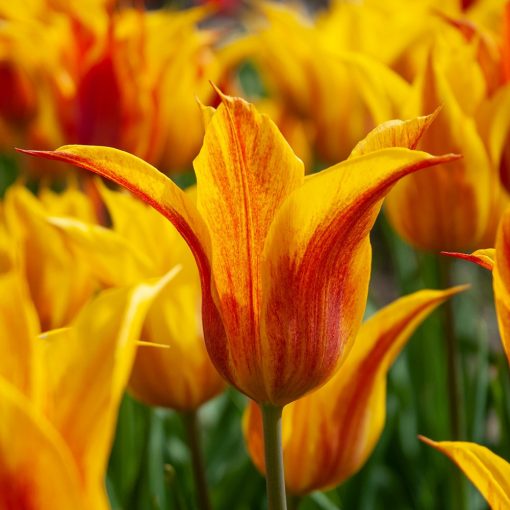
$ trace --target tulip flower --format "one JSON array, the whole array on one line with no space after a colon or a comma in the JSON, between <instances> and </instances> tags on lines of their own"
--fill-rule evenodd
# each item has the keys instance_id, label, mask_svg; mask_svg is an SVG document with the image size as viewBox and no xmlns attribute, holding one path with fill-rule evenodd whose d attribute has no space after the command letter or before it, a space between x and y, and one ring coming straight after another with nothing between
<instances>
[{"instance_id":1,"label":"tulip flower","mask_svg":"<svg viewBox=\"0 0 510 510\"><path fill-rule=\"evenodd\" d=\"M443 453L456 463L479 490L493 509L507 509L510 503L510 464L483 446L474 443L451 441L436 442L421 436L421 440ZM454 253L447 254L472 261L485 268L493 271L493 285L499 328L505 353L510 364L510 323L508 318L510 311L510 211L506 211L502 218L498 231L495 250L479 250L469 255Z\"/></svg>"},{"instance_id":2,"label":"tulip flower","mask_svg":"<svg viewBox=\"0 0 510 510\"><path fill-rule=\"evenodd\" d=\"M391 224L406 241L419 249L434 251L464 251L493 245L498 221L508 202L508 195L501 185L499 167L504 164L506 141L510 135L510 120L506 113L510 105L510 87L497 88L491 80L494 75L490 59L490 45L479 43L481 36L475 33L466 38L461 27L445 27L441 38L437 38L422 72L414 86L413 97L405 113L410 116L430 111L442 104L442 114L420 141L418 148L432 152L452 150L463 154L463 159L454 163L450 172L445 172L439 167L426 175L416 175L399 183L388 197L386 209ZM416 212L417 199L420 204L420 214ZM455 69L463 69L463 73L451 72ZM487 49L481 55L480 47Z\"/></svg>"},{"instance_id":3,"label":"tulip flower","mask_svg":"<svg viewBox=\"0 0 510 510\"><path fill-rule=\"evenodd\" d=\"M87 221L93 221L94 214L88 200L83 194L71 188L60 195L43 189L39 200L22 185L14 185L7 192L3 206L6 232L16 253L15 257L19 257L28 286L39 317L41 327L44 331L67 326L97 289L96 281L91 277L91 272L87 264L74 258L63 235L48 224L45 217L49 214L70 214Z\"/></svg>"},{"instance_id":4,"label":"tulip flower","mask_svg":"<svg viewBox=\"0 0 510 510\"><path fill-rule=\"evenodd\" d=\"M152 298L166 281L162 280L156 284L112 291L101 294L82 309L69 328L57 330L38 338L37 317L18 268L10 268L0 275L0 321L2 352L0 363L0 407L2 418L0 434L0 507L4 509L27 508L35 510L104 509L109 508L104 479L118 409L134 356L136 344L144 314Z\"/></svg>"},{"instance_id":5,"label":"tulip flower","mask_svg":"<svg viewBox=\"0 0 510 510\"><path fill-rule=\"evenodd\" d=\"M201 275L204 336L209 354L218 371L238 389L264 407L273 446L278 449L278 416L283 406L325 382L331 377L351 347L364 312L369 278L370 252L369 234L386 193L397 180L415 171L454 159L453 155L435 156L402 148L386 148L362 154L305 179L303 166L269 118L258 113L253 106L240 99L222 95L218 110L203 108L207 127L203 146L194 163L197 180L196 203L167 178L142 160L112 148L67 146L52 152L29 151L31 154L75 164L115 181L142 198L170 220L185 239L193 252ZM272 456L275 477L270 484L270 505L277 509L282 500L281 455Z\"/></svg>"},{"instance_id":6,"label":"tulip flower","mask_svg":"<svg viewBox=\"0 0 510 510\"><path fill-rule=\"evenodd\" d=\"M211 31L198 29L197 25L206 15L206 9L197 8L179 12L165 10L147 11L131 8L113 8L110 2L85 1L79 4L42 1L12 9L0 8L2 27L0 31L0 90L9 100L0 100L0 130L5 131L4 144L22 143L44 148L54 147L65 142L109 145L130 151L170 171L188 168L199 149L203 133L201 118L195 103L195 96L208 102L212 94L206 78L219 80L223 71L211 48L218 36ZM175 119L184 120L188 127L185 136Z\"/></svg>"},{"instance_id":7,"label":"tulip flower","mask_svg":"<svg viewBox=\"0 0 510 510\"><path fill-rule=\"evenodd\" d=\"M76 259L82 261L89 266L91 272L104 288L133 285L145 279L165 275L171 267L179 265L181 269L179 273L154 301L149 309L142 331L142 340L169 347L138 350L130 380L130 390L134 396L148 405L165 407L184 412L193 411L223 390L224 383L209 359L203 337L200 313L200 283L196 265L190 250L173 226L155 211L129 194L114 192L101 185L100 192L112 220L112 230L73 218L53 217L49 221L64 232L64 236L71 245ZM146 249L152 255L147 257Z\"/></svg>"},{"instance_id":8,"label":"tulip flower","mask_svg":"<svg viewBox=\"0 0 510 510\"><path fill-rule=\"evenodd\" d=\"M326 490L342 483L361 468L375 447L384 427L386 408L386 375L391 365L415 330L436 307L464 288L458 287L443 291L420 291L396 301L379 311L361 326L355 342L342 367L326 385L285 407L282 420L283 449L287 490L292 494L301 496L316 490ZM262 427L258 408L251 402L244 416L244 431L250 455L258 469L264 472Z\"/></svg>"},{"instance_id":9,"label":"tulip flower","mask_svg":"<svg viewBox=\"0 0 510 510\"><path fill-rule=\"evenodd\" d=\"M256 66L269 97L283 106L281 130L285 134L285 119L301 119L312 136L311 142L319 159L332 164L346 157L356 142L377 124L399 116L400 106L410 92L409 84L380 62L348 46L331 46L326 38L322 37L322 28L292 7L266 3L262 4L263 21L257 19L258 27L256 34L233 43L229 49L230 53L239 53Z\"/></svg>"}]
</instances>

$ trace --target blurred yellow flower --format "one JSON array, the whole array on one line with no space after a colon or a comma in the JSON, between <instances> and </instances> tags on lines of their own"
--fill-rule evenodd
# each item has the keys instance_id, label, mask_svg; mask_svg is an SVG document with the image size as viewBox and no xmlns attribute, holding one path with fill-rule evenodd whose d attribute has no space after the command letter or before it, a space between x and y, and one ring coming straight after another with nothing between
<instances>
[{"instance_id":1,"label":"blurred yellow flower","mask_svg":"<svg viewBox=\"0 0 510 510\"><path fill-rule=\"evenodd\" d=\"M87 263L75 259L63 235L47 223L46 216L67 214L89 221L93 221L94 213L87 198L77 190L71 188L60 195L45 189L41 190L40 200L20 184L9 187L3 205L5 244L9 245L10 258L18 259L28 286L30 295L38 314L42 331L67 326L98 288Z\"/></svg>"},{"instance_id":2,"label":"blurred yellow flower","mask_svg":"<svg viewBox=\"0 0 510 510\"><path fill-rule=\"evenodd\" d=\"M57 509L109 509L104 479L118 408L134 357L136 344L143 318L150 301L165 282L106 292L98 296L81 310L70 326L38 337L37 317L20 272L14 265L0 274L0 346L2 353L0 361L0 412L3 420L0 432L0 508L7 509L29 508L34 510Z\"/></svg>"},{"instance_id":3,"label":"blurred yellow flower","mask_svg":"<svg viewBox=\"0 0 510 510\"><path fill-rule=\"evenodd\" d=\"M445 20L444 30L436 38L425 65L413 88L413 94L406 113L407 117L429 113L439 106L443 108L436 122L420 141L419 148L432 152L450 150L463 154L463 159L456 162L446 172L441 166L426 175L417 175L401 181L389 195L386 208L390 222L404 239L420 249L435 251L461 251L493 245L498 221L508 202L508 195L502 186L508 140L510 136L510 88L500 82L501 68L496 42L487 32L452 21L450 27Z\"/></svg>"}]
</instances>

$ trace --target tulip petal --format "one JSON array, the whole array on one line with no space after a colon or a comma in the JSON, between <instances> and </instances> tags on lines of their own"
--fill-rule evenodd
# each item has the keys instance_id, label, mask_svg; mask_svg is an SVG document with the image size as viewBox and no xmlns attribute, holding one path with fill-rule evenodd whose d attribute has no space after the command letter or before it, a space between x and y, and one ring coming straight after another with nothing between
<instances>
[{"instance_id":1,"label":"tulip petal","mask_svg":"<svg viewBox=\"0 0 510 510\"><path fill-rule=\"evenodd\" d=\"M16 388L0 377L0 459L0 509L18 509L45 510L49 508L56 510L83 510L87 508L82 499L79 475L69 450L48 421L36 409L32 402L19 392Z\"/></svg>"},{"instance_id":2,"label":"tulip petal","mask_svg":"<svg viewBox=\"0 0 510 510\"><path fill-rule=\"evenodd\" d=\"M42 391L42 367L40 361L40 354L36 340L39 328L36 312L28 296L28 291L25 287L21 275L16 270L12 269L6 273L0 274L0 353L0 377L3 377L34 402L39 402Z\"/></svg>"},{"instance_id":3,"label":"tulip petal","mask_svg":"<svg viewBox=\"0 0 510 510\"><path fill-rule=\"evenodd\" d=\"M48 221L63 232L77 256L88 262L92 273L103 286L113 287L136 284L150 273L151 260L142 252L117 233L109 229L70 218L49 217Z\"/></svg>"},{"instance_id":4,"label":"tulip petal","mask_svg":"<svg viewBox=\"0 0 510 510\"><path fill-rule=\"evenodd\" d=\"M341 355L347 352L359 326L364 311L370 270L368 235L374 223L384 197L398 179L424 168L456 159L454 155L435 157L425 153L403 149L382 149L347 161L307 178L304 185L290 196L277 213L266 243L264 257L268 262L263 276L264 292L263 312L264 316L263 347L267 390L273 403L283 404L279 391L284 388L287 402L300 397L315 386L324 382L333 372Z\"/></svg>"},{"instance_id":5,"label":"tulip petal","mask_svg":"<svg viewBox=\"0 0 510 510\"><path fill-rule=\"evenodd\" d=\"M47 210L29 190L17 184L8 190L5 200L5 215L9 232L19 247L21 267L27 281L31 298L37 310L42 329L47 330L68 325L95 290L95 284L86 265L72 257L61 233L46 222L46 214L51 214L49 205ZM41 263L45 269L41 272ZM57 286L59 291L55 292Z\"/></svg>"},{"instance_id":6,"label":"tulip petal","mask_svg":"<svg viewBox=\"0 0 510 510\"><path fill-rule=\"evenodd\" d=\"M440 112L440 108L437 108L432 114L415 118L406 121L396 120L392 120L382 123L370 132L363 140L358 143L350 154L349 158L355 157L382 149L393 147L399 147L415 149L421 137Z\"/></svg>"},{"instance_id":7,"label":"tulip petal","mask_svg":"<svg viewBox=\"0 0 510 510\"><path fill-rule=\"evenodd\" d=\"M418 436L421 440L447 456L460 467L465 474L483 495L493 510L505 510L510 508L510 464L486 448L475 443L463 442L436 442L422 436Z\"/></svg>"},{"instance_id":8,"label":"tulip petal","mask_svg":"<svg viewBox=\"0 0 510 510\"><path fill-rule=\"evenodd\" d=\"M258 368L260 364L260 339L261 266L264 243L272 220L277 210L288 195L303 183L304 177L303 166L274 124L267 116L259 114L253 106L240 99L221 95L222 102L208 125L202 150L194 163L197 179L197 206L205 219L211 236L212 258L212 270L225 329L229 335L229 351L223 339L206 336L209 351L220 371L231 381L241 381L242 390L253 396L263 394Z\"/></svg>"},{"instance_id":9,"label":"tulip petal","mask_svg":"<svg viewBox=\"0 0 510 510\"><path fill-rule=\"evenodd\" d=\"M89 507L96 508L97 501L104 499L103 476L114 431L117 410L130 374L141 327L148 307L155 295L173 275L172 271L155 285L142 284L134 288L115 289L103 292L78 315L71 327L46 335L45 341L48 378L48 414L51 421L59 431L73 453L92 500Z\"/></svg>"},{"instance_id":10,"label":"tulip petal","mask_svg":"<svg viewBox=\"0 0 510 510\"><path fill-rule=\"evenodd\" d=\"M185 239L193 253L200 272L202 287L202 308L205 336L219 341L225 337L224 328L212 297L210 261L210 239L205 224L192 199L175 185L172 181L149 164L130 154L113 148L75 145L62 147L55 151L19 151L34 156L70 163L98 174L121 185L146 202L168 219Z\"/></svg>"},{"instance_id":11,"label":"tulip petal","mask_svg":"<svg viewBox=\"0 0 510 510\"><path fill-rule=\"evenodd\" d=\"M495 249L491 248L489 249L481 249L469 254L454 252L441 252L442 255L448 256L469 261L474 263L482 267L491 271L493 270L496 255L495 253Z\"/></svg>"},{"instance_id":12,"label":"tulip petal","mask_svg":"<svg viewBox=\"0 0 510 510\"><path fill-rule=\"evenodd\" d=\"M91 171L113 181L127 189L157 210L171 221L188 243L194 254L203 275L209 275L208 249L209 243L208 236L202 219L196 207L186 194L180 189L167 177L152 166L137 157L122 151L108 147L69 145L60 148L55 151L40 151L18 150L26 154L69 163Z\"/></svg>"}]
</instances>

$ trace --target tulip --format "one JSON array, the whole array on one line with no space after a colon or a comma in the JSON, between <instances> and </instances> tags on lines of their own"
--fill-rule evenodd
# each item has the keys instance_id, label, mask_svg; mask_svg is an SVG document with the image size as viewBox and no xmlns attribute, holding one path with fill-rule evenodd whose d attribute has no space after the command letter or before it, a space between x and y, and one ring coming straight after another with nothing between
<instances>
[{"instance_id":1,"label":"tulip","mask_svg":"<svg viewBox=\"0 0 510 510\"><path fill-rule=\"evenodd\" d=\"M453 155L435 157L426 153L400 148L386 148L362 154L305 179L303 166L269 118L258 113L253 106L238 98L222 95L218 110L203 108L207 126L203 147L194 163L197 180L196 203L172 182L154 168L135 157L112 148L67 146L52 152L28 151L34 155L76 164L121 184L147 202L170 220L185 239L193 252L201 275L204 336L209 354L218 371L232 384L263 407L266 419L266 453L273 463L268 476L270 508L280 508L284 505L281 455L277 453L279 440L278 425L282 407L328 380L350 349L363 315L367 294L371 250L368 236L385 195L398 179L415 171L454 159Z\"/></svg>"},{"instance_id":2,"label":"tulip","mask_svg":"<svg viewBox=\"0 0 510 510\"><path fill-rule=\"evenodd\" d=\"M369 253L368 236L383 197L399 178L420 169L455 159L452 155L436 157L421 152L395 148L365 153L304 180L302 163L296 158L272 122L241 99L222 95L220 108L205 111L210 117L203 147L195 162L197 178L197 203L151 166L128 154L110 148L66 146L52 152L26 151L33 155L73 163L124 185L169 219L189 244L197 260L202 279L205 339L212 359L225 378L256 402L283 405L299 397L331 376L340 358L348 351L363 313L368 279L365 263ZM306 326L299 319L305 311L309 319ZM318 275L315 270L320 261L323 270Z\"/></svg>"},{"instance_id":3,"label":"tulip","mask_svg":"<svg viewBox=\"0 0 510 510\"><path fill-rule=\"evenodd\" d=\"M291 494L302 496L316 490L326 490L342 483L362 467L375 447L384 427L386 408L386 375L391 365L415 330L438 305L464 288L458 287L443 291L420 291L396 301L379 311L361 326L352 349L341 368L323 387L285 407L283 413L283 453L286 467L285 474L287 489ZM264 472L262 427L258 408L251 402L244 416L244 431L250 455L258 469Z\"/></svg>"},{"instance_id":4,"label":"tulip","mask_svg":"<svg viewBox=\"0 0 510 510\"><path fill-rule=\"evenodd\" d=\"M443 453L456 463L482 494L493 510L509 508L510 502L510 464L483 446L468 442L446 441L436 442L420 436L421 440ZM510 324L509 320L510 308L510 211L507 211L502 217L498 231L495 250L479 250L469 255L454 253L447 254L472 261L485 268L493 271L493 279L494 295L500 333L504 350L510 364Z\"/></svg>"},{"instance_id":5,"label":"tulip","mask_svg":"<svg viewBox=\"0 0 510 510\"><path fill-rule=\"evenodd\" d=\"M46 190L41 192L40 201L21 185L14 185L7 192L3 206L5 226L11 248L17 253L10 256L19 258L43 331L67 326L96 290L97 286L86 263L75 260L64 237L47 223L46 218L47 214L71 214L88 221L92 221L94 215L89 202L84 195L72 188L61 194L56 194Z\"/></svg>"},{"instance_id":6,"label":"tulip","mask_svg":"<svg viewBox=\"0 0 510 510\"><path fill-rule=\"evenodd\" d=\"M399 116L401 104L409 94L410 88L406 82L382 63L348 46L332 46L323 36L321 27L291 7L267 3L262 4L263 22L254 36L234 42L229 52L235 53L235 46L242 48L237 51L255 64L268 95L283 107L281 130L285 134L285 119L301 119L312 136L311 142L319 160L332 164L346 157L356 142L377 124ZM297 151L300 145L293 146Z\"/></svg>"},{"instance_id":7,"label":"tulip","mask_svg":"<svg viewBox=\"0 0 510 510\"><path fill-rule=\"evenodd\" d=\"M123 8L113 9L110 2L88 1L74 5L43 1L22 8L0 9L3 24L0 33L0 91L10 101L0 101L0 126L5 132L6 146L17 142L47 148L64 143L105 144L128 150L170 171L187 169L200 147L203 131L200 114L196 109L195 96L209 102L212 92L205 78L220 79L223 71L211 48L218 36L210 31L198 29L197 25L206 15L206 9L196 8L180 12L164 10L151 11ZM185 136L175 119L185 120L187 127Z\"/></svg>"},{"instance_id":8,"label":"tulip","mask_svg":"<svg viewBox=\"0 0 510 510\"><path fill-rule=\"evenodd\" d=\"M416 175L399 183L388 197L386 209L390 222L400 236L417 248L437 252L441 250L464 251L493 245L498 221L508 202L508 195L501 185L498 169L504 164L507 139L510 134L510 120L506 113L510 105L510 89L493 82L495 61L490 61L492 45L479 43L481 36L477 31L467 37L463 34L462 27L445 27L442 37L436 40L421 74L414 85L413 98L406 111L409 116L431 111L442 104L442 114L421 140L418 147L431 152L453 150L463 154L463 159L454 163L450 172L445 172L439 167L426 174ZM418 215L416 206L417 199L420 204ZM464 72L452 72L462 68ZM480 47L486 49L480 54Z\"/></svg>"},{"instance_id":9,"label":"tulip","mask_svg":"<svg viewBox=\"0 0 510 510\"><path fill-rule=\"evenodd\" d=\"M38 338L37 317L19 270L12 267L0 275L0 326L3 357L0 361L0 409L3 423L0 432L0 508L5 509L29 508L35 510L53 509L61 510L94 508L100 510L109 508L104 479L118 409L134 356L137 337L147 308L152 298L166 281L162 280L156 284L112 291L101 294L82 309L69 328L57 330Z\"/></svg>"}]
</instances>

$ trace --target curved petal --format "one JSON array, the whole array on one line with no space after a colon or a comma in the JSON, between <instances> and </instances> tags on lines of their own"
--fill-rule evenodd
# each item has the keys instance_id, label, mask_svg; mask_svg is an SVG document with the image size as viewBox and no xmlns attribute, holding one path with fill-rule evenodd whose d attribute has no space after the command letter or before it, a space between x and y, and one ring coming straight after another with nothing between
<instances>
[{"instance_id":1,"label":"curved petal","mask_svg":"<svg viewBox=\"0 0 510 510\"><path fill-rule=\"evenodd\" d=\"M39 413L31 402L0 376L0 414L2 418L0 424L0 509L18 509L43 510L50 508L56 510L85 510L87 507L83 500L79 474L73 459L65 444L43 415Z\"/></svg>"},{"instance_id":2,"label":"curved petal","mask_svg":"<svg viewBox=\"0 0 510 510\"><path fill-rule=\"evenodd\" d=\"M432 114L411 119L406 121L398 120L392 120L382 123L370 132L363 140L358 143L350 154L349 158L360 156L381 149L395 147L399 147L411 149L415 149L422 136L432 123L440 112L440 108L437 108Z\"/></svg>"},{"instance_id":3,"label":"curved petal","mask_svg":"<svg viewBox=\"0 0 510 510\"><path fill-rule=\"evenodd\" d=\"M28 295L28 291L25 286L22 278L18 271L11 269L6 273L0 274L0 353L0 377L2 377L28 397L33 403L39 403L44 383L37 336L39 332L39 325L37 315Z\"/></svg>"},{"instance_id":4,"label":"curved petal","mask_svg":"<svg viewBox=\"0 0 510 510\"><path fill-rule=\"evenodd\" d=\"M276 404L284 404L299 397L331 376L341 358L348 350L359 326L364 311L369 277L368 235L374 223L384 197L399 179L418 170L455 159L453 155L434 157L426 153L401 149L382 149L347 161L306 179L305 184L291 195L279 210L272 225L265 247L264 258L266 262L263 278L263 332L262 343L264 364L262 370L266 378L266 401Z\"/></svg>"},{"instance_id":5,"label":"curved petal","mask_svg":"<svg viewBox=\"0 0 510 510\"><path fill-rule=\"evenodd\" d=\"M496 254L493 248L487 249L481 249L469 254L453 252L441 252L442 255L448 256L469 261L479 265L480 266L491 271L492 271L494 266Z\"/></svg>"},{"instance_id":6,"label":"curved petal","mask_svg":"<svg viewBox=\"0 0 510 510\"><path fill-rule=\"evenodd\" d=\"M18 149L20 152L39 157L66 162L93 172L117 183L130 191L153 207L170 220L189 244L197 260L197 264L205 274L209 275L209 239L202 219L196 207L187 195L180 189L167 177L152 166L135 156L113 148L93 146L68 145L60 148L55 151L32 151Z\"/></svg>"},{"instance_id":7,"label":"curved petal","mask_svg":"<svg viewBox=\"0 0 510 510\"><path fill-rule=\"evenodd\" d=\"M316 391L286 406L283 412L283 446L285 462L287 488L291 493L303 495L315 490L322 490L340 484L359 470L373 450L380 436L385 422L386 407L386 375L391 365L415 330L436 307L466 287L457 287L443 291L424 290L397 300L377 313L362 325L352 349L341 368L328 383ZM245 418L244 429L250 455L259 469L264 470L262 430L259 409L252 403Z\"/></svg>"},{"instance_id":8,"label":"curved petal","mask_svg":"<svg viewBox=\"0 0 510 510\"><path fill-rule=\"evenodd\" d=\"M172 275L170 274L154 286L142 285L132 288L105 291L83 309L70 328L50 333L44 337L48 378L48 400L47 413L50 420L61 434L74 456L90 498L104 497L103 479L115 425L118 407L129 377L135 353L136 345L147 308L155 295ZM96 508L93 503L89 500L90 508Z\"/></svg>"},{"instance_id":9,"label":"curved petal","mask_svg":"<svg viewBox=\"0 0 510 510\"><path fill-rule=\"evenodd\" d=\"M483 495L493 510L504 510L510 507L510 464L483 446L474 443L464 442L436 442L419 435L421 440L447 456L461 468L465 474Z\"/></svg>"},{"instance_id":10,"label":"curved petal","mask_svg":"<svg viewBox=\"0 0 510 510\"><path fill-rule=\"evenodd\" d=\"M303 166L274 124L267 116L259 114L253 106L240 99L221 95L222 102L208 125L202 150L194 163L197 179L197 206L207 223L211 239L212 271L218 296L218 304L228 336L227 344L223 339L205 336L211 356L221 373L243 391L253 396L262 393L259 368L261 362L260 341L261 266L264 243L275 213L289 194L303 183L304 175Z\"/></svg>"}]
</instances>

